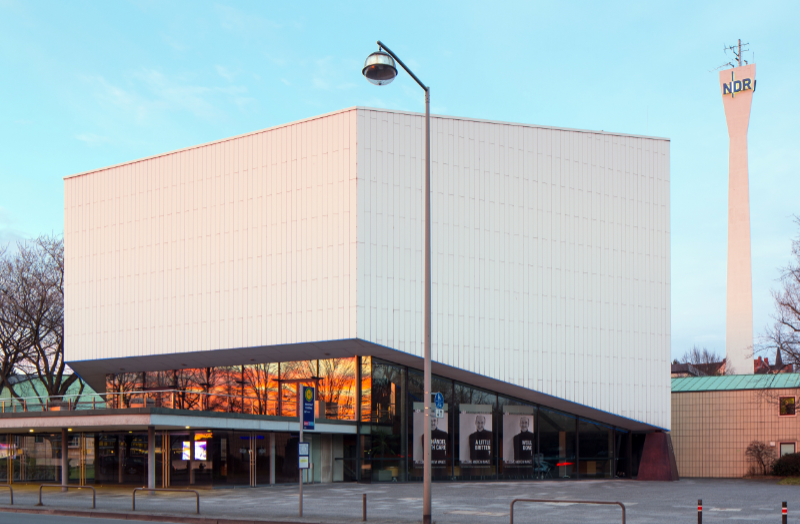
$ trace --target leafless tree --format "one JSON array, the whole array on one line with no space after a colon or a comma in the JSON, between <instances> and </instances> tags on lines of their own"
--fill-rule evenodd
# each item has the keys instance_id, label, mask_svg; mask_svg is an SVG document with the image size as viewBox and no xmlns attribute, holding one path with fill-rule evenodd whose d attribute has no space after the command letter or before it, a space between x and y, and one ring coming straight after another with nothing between
<instances>
[{"instance_id":1,"label":"leafless tree","mask_svg":"<svg viewBox=\"0 0 800 524\"><path fill-rule=\"evenodd\" d=\"M343 358L320 360L319 365L320 382L319 389L319 396L325 401L326 413L327 418L355 418L356 358Z\"/></svg>"},{"instance_id":2,"label":"leafless tree","mask_svg":"<svg viewBox=\"0 0 800 524\"><path fill-rule=\"evenodd\" d=\"M253 364L244 366L243 377L245 384L245 388L246 396L254 398L252 409L255 414L266 415L276 415L276 410L278 390L277 383L278 367L278 363L263 363L261 364Z\"/></svg>"},{"instance_id":3,"label":"leafless tree","mask_svg":"<svg viewBox=\"0 0 800 524\"><path fill-rule=\"evenodd\" d=\"M16 396L12 379L18 372L18 368L23 356L22 349L22 327L18 317L18 310L12 307L5 294L0 292L0 393L7 388L11 396ZM7 266L5 262L7 253L6 247L0 247L0 289L11 288L10 276L6 270Z\"/></svg>"},{"instance_id":4,"label":"leafless tree","mask_svg":"<svg viewBox=\"0 0 800 524\"><path fill-rule=\"evenodd\" d=\"M700 348L694 345L690 350L686 351L679 362L683 364L691 364L707 375L728 375L733 374L733 370L729 365L721 366L724 358L717 353L704 348Z\"/></svg>"},{"instance_id":5,"label":"leafless tree","mask_svg":"<svg viewBox=\"0 0 800 524\"><path fill-rule=\"evenodd\" d=\"M763 442L753 440L746 449L745 455L750 458L755 462L758 469L762 475L766 475L768 471L775 459L775 453L772 447Z\"/></svg>"},{"instance_id":6,"label":"leafless tree","mask_svg":"<svg viewBox=\"0 0 800 524\"><path fill-rule=\"evenodd\" d=\"M115 394L108 399L109 407L118 408L130 408L134 397L132 393L143 389L143 377L141 372L130 372L126 373L118 373L113 375L107 376L107 382L106 387L108 393Z\"/></svg>"},{"instance_id":7,"label":"leafless tree","mask_svg":"<svg viewBox=\"0 0 800 524\"><path fill-rule=\"evenodd\" d=\"M765 331L760 349L765 352L780 351L784 363L794 364L796 370L800 362L800 235L792 241L791 258L787 266L781 268L781 275L780 280L781 288L772 292L776 310L773 316L774 324ZM795 222L800 228L800 216L795 216Z\"/></svg>"},{"instance_id":8,"label":"leafless tree","mask_svg":"<svg viewBox=\"0 0 800 524\"><path fill-rule=\"evenodd\" d=\"M83 390L84 384L67 366L64 360L64 249L63 238L56 236L42 236L34 240L18 243L16 252L12 255L6 252L0 260L0 293L6 336L14 340L20 355L15 370L29 379L39 378L43 394L35 388L30 388L43 405L49 398L64 395L75 382L80 382L79 396ZM9 388L9 380L4 380L5 386Z\"/></svg>"}]
</instances>

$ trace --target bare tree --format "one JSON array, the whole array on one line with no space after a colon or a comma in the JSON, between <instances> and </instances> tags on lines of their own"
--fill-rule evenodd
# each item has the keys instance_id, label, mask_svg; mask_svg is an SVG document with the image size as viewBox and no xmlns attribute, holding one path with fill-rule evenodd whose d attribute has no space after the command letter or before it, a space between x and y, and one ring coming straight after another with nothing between
<instances>
[{"instance_id":1,"label":"bare tree","mask_svg":"<svg viewBox=\"0 0 800 524\"><path fill-rule=\"evenodd\" d=\"M733 374L733 369L726 365L722 367L723 357L716 353L705 348L700 348L694 345L690 350L686 351L680 360L681 364L691 364L707 375L728 375Z\"/></svg>"},{"instance_id":2,"label":"bare tree","mask_svg":"<svg viewBox=\"0 0 800 524\"><path fill-rule=\"evenodd\" d=\"M256 399L252 407L254 413L262 415L276 415L276 410L278 390L277 381L278 367L278 363L263 363L244 366L243 377L245 384L246 396L251 397Z\"/></svg>"},{"instance_id":3,"label":"bare tree","mask_svg":"<svg viewBox=\"0 0 800 524\"><path fill-rule=\"evenodd\" d=\"M12 397L17 396L12 378L19 372L18 368L23 356L21 349L22 345L22 331L17 309L12 307L12 303L8 299L4 293L0 292L0 393L7 388ZM5 262L7 254L6 247L0 247L0 289L11 288L10 275L7 270L8 266Z\"/></svg>"},{"instance_id":4,"label":"bare tree","mask_svg":"<svg viewBox=\"0 0 800 524\"><path fill-rule=\"evenodd\" d=\"M319 385L319 396L325 401L326 417L334 419L355 419L356 357L319 360L319 374L322 379Z\"/></svg>"},{"instance_id":5,"label":"bare tree","mask_svg":"<svg viewBox=\"0 0 800 524\"><path fill-rule=\"evenodd\" d=\"M772 292L776 310L773 316L774 324L766 330L761 347L761 351L780 351L784 362L794 364L795 370L800 363L800 235L792 241L791 258L787 266L781 268L781 289ZM795 216L795 223L800 227L800 216Z\"/></svg>"},{"instance_id":6,"label":"bare tree","mask_svg":"<svg viewBox=\"0 0 800 524\"><path fill-rule=\"evenodd\" d=\"M83 382L68 369L64 360L64 247L62 238L55 236L42 236L34 240L18 243L14 256L6 254L0 261L0 299L3 310L5 336L13 340L20 355L15 369L29 379L38 378L45 394L40 393L36 388L30 388L43 405L51 397L65 395L73 383L80 382L79 396L83 389ZM4 380L5 386L9 387L9 380Z\"/></svg>"},{"instance_id":7,"label":"bare tree","mask_svg":"<svg viewBox=\"0 0 800 524\"><path fill-rule=\"evenodd\" d=\"M775 459L775 453L772 447L763 442L753 440L746 449L745 455L754 461L761 474L765 475Z\"/></svg>"}]
</instances>

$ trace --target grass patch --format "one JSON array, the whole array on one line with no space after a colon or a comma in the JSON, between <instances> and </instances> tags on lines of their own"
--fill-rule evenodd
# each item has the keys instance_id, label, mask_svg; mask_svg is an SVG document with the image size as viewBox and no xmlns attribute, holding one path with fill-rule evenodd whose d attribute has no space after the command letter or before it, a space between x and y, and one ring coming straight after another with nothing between
<instances>
[{"instance_id":1,"label":"grass patch","mask_svg":"<svg viewBox=\"0 0 800 524\"><path fill-rule=\"evenodd\" d=\"M800 477L788 477L784 478L777 483L780 485L800 485Z\"/></svg>"}]
</instances>

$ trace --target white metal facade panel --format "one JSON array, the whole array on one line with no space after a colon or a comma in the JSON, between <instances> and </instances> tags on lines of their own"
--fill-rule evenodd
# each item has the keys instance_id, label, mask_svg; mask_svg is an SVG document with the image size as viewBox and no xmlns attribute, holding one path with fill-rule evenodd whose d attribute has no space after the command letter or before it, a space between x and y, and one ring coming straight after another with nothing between
<instances>
[{"instance_id":1,"label":"white metal facade panel","mask_svg":"<svg viewBox=\"0 0 800 524\"><path fill-rule=\"evenodd\" d=\"M418 114L356 108L65 179L66 361L149 356L356 338L422 357L424 117ZM438 362L666 429L670 428L669 350L670 342L669 140L434 116L432 123L433 358Z\"/></svg>"},{"instance_id":2,"label":"white metal facade panel","mask_svg":"<svg viewBox=\"0 0 800 524\"><path fill-rule=\"evenodd\" d=\"M356 170L355 137L356 113L354 109L65 179L66 357L68 361L154 355L311 341L355 338Z\"/></svg>"},{"instance_id":3,"label":"white metal facade panel","mask_svg":"<svg viewBox=\"0 0 800 524\"><path fill-rule=\"evenodd\" d=\"M435 361L664 428L670 427L670 315L669 140L440 117L431 120L432 260L432 353ZM358 238L357 337L422 357L424 119L421 115L378 110L358 109Z\"/></svg>"}]
</instances>

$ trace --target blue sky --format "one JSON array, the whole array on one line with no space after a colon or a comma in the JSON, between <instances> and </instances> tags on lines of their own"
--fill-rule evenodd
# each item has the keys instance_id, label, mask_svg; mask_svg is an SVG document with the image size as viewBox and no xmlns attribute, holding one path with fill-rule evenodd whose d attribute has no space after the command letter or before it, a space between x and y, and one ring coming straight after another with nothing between
<instances>
[{"instance_id":1,"label":"blue sky","mask_svg":"<svg viewBox=\"0 0 800 524\"><path fill-rule=\"evenodd\" d=\"M413 80L402 74L390 87L378 88L365 82L359 69L381 38L431 87L433 113L667 137L671 139L672 351L676 357L695 344L724 353L727 220L727 131L714 68L727 61L721 47L742 37L756 54L758 86L753 105L749 136L755 332L762 332L773 309L769 290L777 286L778 267L788 262L791 237L800 234L791 217L800 213L800 149L798 135L800 75L796 63L798 2L397 2L391 10L381 2L83 2L0 0L0 243L63 230L63 176L263 128L355 105L421 111L424 98Z\"/></svg>"}]
</instances>

